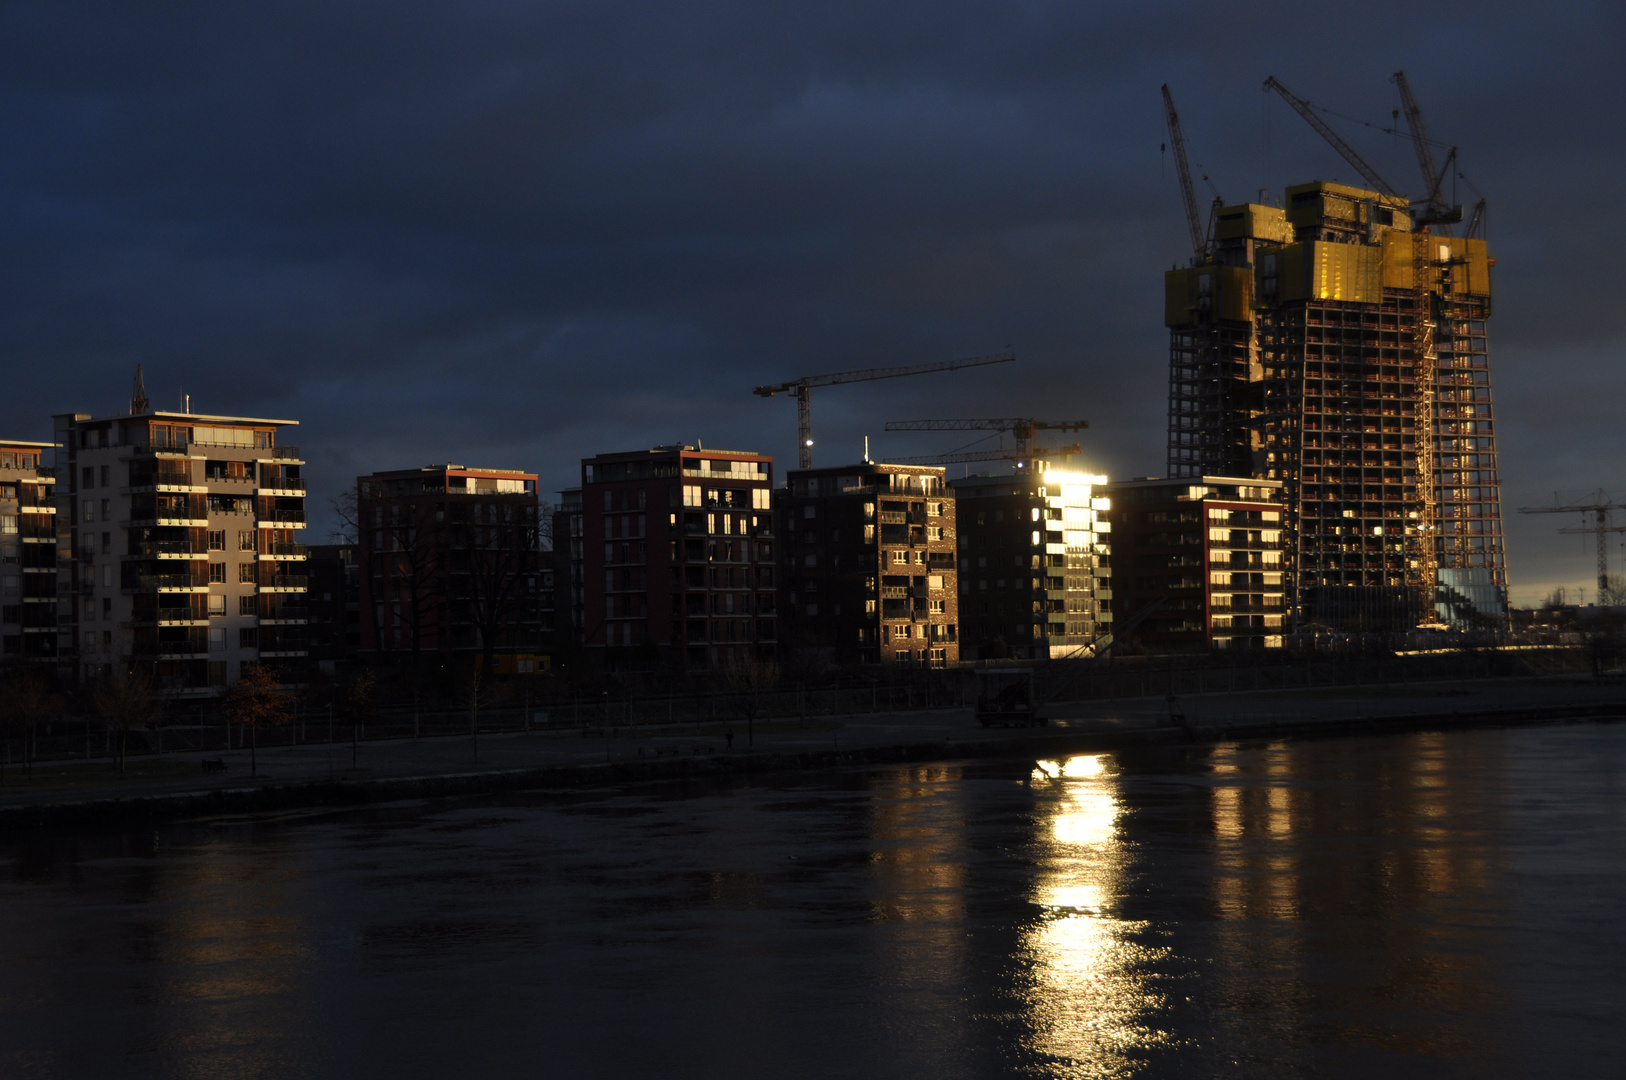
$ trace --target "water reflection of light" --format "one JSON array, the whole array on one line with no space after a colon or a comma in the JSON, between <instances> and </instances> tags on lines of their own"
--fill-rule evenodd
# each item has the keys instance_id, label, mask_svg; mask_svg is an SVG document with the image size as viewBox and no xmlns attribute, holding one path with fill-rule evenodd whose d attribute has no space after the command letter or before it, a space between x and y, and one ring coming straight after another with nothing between
<instances>
[{"instance_id":1,"label":"water reflection of light","mask_svg":"<svg viewBox=\"0 0 1626 1080\"><path fill-rule=\"evenodd\" d=\"M1029 1005L1035 1050L1063 1062L1058 1075L1102 1075L1128 1068L1132 1050L1167 1038L1149 1025L1151 1013L1163 1003L1143 974L1166 949L1144 947L1132 939L1145 925L1117 918L1115 910L1124 874L1125 849L1119 829L1121 810L1118 781L1098 756L1080 756L1061 761L1038 761L1031 777L1040 819L1041 854L1032 897L1045 913L1024 937L1033 979Z\"/></svg>"}]
</instances>

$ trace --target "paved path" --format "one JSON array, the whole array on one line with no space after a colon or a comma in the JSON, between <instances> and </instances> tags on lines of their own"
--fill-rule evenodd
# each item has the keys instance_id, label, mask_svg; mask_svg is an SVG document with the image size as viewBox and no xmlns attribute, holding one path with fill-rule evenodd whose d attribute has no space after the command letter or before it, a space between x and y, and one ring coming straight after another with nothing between
<instances>
[{"instance_id":1,"label":"paved path","mask_svg":"<svg viewBox=\"0 0 1626 1080\"><path fill-rule=\"evenodd\" d=\"M1060 703L1050 707L1051 728L1026 731L984 730L969 709L920 710L756 723L753 740L747 725L716 723L673 729L638 727L584 735L580 730L482 734L477 745L467 736L392 740L272 748L258 751L259 777L251 780L247 750L132 757L121 779L106 760L45 763L32 786L0 788L0 807L115 798L307 781L429 776L651 759L943 743L945 757L954 757L956 744L1033 739L1037 749L1061 736L1170 726L1171 714L1182 714L1187 724L1202 728L1277 722L1295 724L1437 714L1485 715L1504 710L1619 707L1626 716L1626 683L1563 675L1559 677L1248 692ZM230 769L224 775L204 773L201 759L223 757ZM735 733L731 749L724 734ZM18 780L14 765L8 779Z\"/></svg>"}]
</instances>

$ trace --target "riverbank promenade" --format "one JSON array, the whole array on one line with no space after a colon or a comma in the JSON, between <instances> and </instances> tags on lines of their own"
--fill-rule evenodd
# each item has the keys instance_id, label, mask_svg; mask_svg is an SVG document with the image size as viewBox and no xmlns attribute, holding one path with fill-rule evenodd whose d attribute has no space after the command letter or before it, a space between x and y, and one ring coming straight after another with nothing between
<instances>
[{"instance_id":1,"label":"riverbank promenade","mask_svg":"<svg viewBox=\"0 0 1626 1080\"><path fill-rule=\"evenodd\" d=\"M393 798L627 781L697 773L744 772L1030 752L1039 755L1151 743L1301 736L1626 717L1626 681L1560 676L1134 698L1053 704L1044 729L983 729L968 708L675 725L613 726L381 740L320 742L258 750L252 776L249 750L131 756L122 772L107 758L8 767L0 788L0 822L10 825L198 813L290 805L381 801Z\"/></svg>"}]
</instances>

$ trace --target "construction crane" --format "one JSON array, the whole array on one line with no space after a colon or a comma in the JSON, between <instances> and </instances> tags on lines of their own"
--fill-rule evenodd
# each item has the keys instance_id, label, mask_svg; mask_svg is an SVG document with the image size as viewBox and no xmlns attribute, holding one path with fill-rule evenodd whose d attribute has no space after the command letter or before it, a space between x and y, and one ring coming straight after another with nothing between
<instances>
[{"instance_id":1,"label":"construction crane","mask_svg":"<svg viewBox=\"0 0 1626 1080\"><path fill-rule=\"evenodd\" d=\"M1425 208L1414 215L1414 222L1419 225L1447 225L1463 221L1463 209L1460 205L1452 206L1446 204L1442 191L1443 180L1453 170L1458 150L1453 145L1448 152L1443 168L1436 166L1421 112L1403 70L1395 72L1391 79L1398 87L1408 129L1423 177L1426 193Z\"/></svg>"},{"instance_id":2,"label":"construction crane","mask_svg":"<svg viewBox=\"0 0 1626 1080\"><path fill-rule=\"evenodd\" d=\"M1611 533L1626 532L1626 525L1611 524L1612 511L1626 509L1626 504L1613 503L1606 491L1599 489L1579 501L1566 503L1560 494L1555 493L1555 505L1527 507L1518 510L1522 514L1565 513L1580 513L1584 523L1587 515L1592 515L1592 522L1577 528L1562 528L1558 532L1569 534L1592 534L1596 536L1597 581L1600 592L1608 588L1607 536Z\"/></svg>"},{"instance_id":3,"label":"construction crane","mask_svg":"<svg viewBox=\"0 0 1626 1080\"><path fill-rule=\"evenodd\" d=\"M798 444L799 466L802 470L812 468L813 462L810 404L811 388L901 377L980 366L1013 362L1017 359L1012 351L958 360L913 365L866 369L803 377L778 384L754 387L753 393L768 398L780 393L789 393L797 399L798 413Z\"/></svg>"},{"instance_id":4,"label":"construction crane","mask_svg":"<svg viewBox=\"0 0 1626 1080\"><path fill-rule=\"evenodd\" d=\"M1018 453L1024 458L1041 452L1032 447L1035 431L1074 432L1088 429L1089 423L1083 420L1061 421L1047 421L1030 418L975 418L971 419L940 419L887 421L885 431L987 431L1010 432L1016 440ZM967 460L992 460L1000 454L993 457Z\"/></svg>"},{"instance_id":5,"label":"construction crane","mask_svg":"<svg viewBox=\"0 0 1626 1080\"><path fill-rule=\"evenodd\" d=\"M1199 265L1206 261L1208 246L1207 228L1201 222L1181 124L1168 85L1163 83L1162 92L1170 141L1173 147L1178 177L1193 250L1193 265Z\"/></svg>"},{"instance_id":6,"label":"construction crane","mask_svg":"<svg viewBox=\"0 0 1626 1080\"><path fill-rule=\"evenodd\" d=\"M1475 204L1464 233L1465 237L1477 237L1484 240L1483 225L1487 203L1485 198L1481 197Z\"/></svg>"},{"instance_id":7,"label":"construction crane","mask_svg":"<svg viewBox=\"0 0 1626 1080\"><path fill-rule=\"evenodd\" d=\"M1014 460L1020 465L1030 460L1043 460L1053 458L1081 455L1081 445L1075 443L1056 447L1033 447L1025 449L999 449L897 458L892 456L886 459L889 464L912 465L943 465L1001 460Z\"/></svg>"},{"instance_id":8,"label":"construction crane","mask_svg":"<svg viewBox=\"0 0 1626 1080\"><path fill-rule=\"evenodd\" d=\"M1363 177L1372 188L1383 194L1398 198L1403 198L1397 190L1380 176L1372 166L1368 163L1317 114L1310 102L1294 95L1272 75L1266 79L1263 85L1265 92L1273 91L1298 113Z\"/></svg>"}]
</instances>

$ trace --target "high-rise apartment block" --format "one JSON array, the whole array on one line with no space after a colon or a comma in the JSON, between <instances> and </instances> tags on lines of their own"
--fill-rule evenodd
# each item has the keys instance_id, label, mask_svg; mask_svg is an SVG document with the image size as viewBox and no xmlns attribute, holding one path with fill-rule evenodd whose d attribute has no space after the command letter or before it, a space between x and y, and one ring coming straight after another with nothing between
<instances>
[{"instance_id":1,"label":"high-rise apartment block","mask_svg":"<svg viewBox=\"0 0 1626 1080\"><path fill-rule=\"evenodd\" d=\"M1285 593L1281 482L1238 477L1205 476L1174 479L1145 478L1113 482L1107 486L1115 548L1113 582L1116 608L1121 618L1132 617L1154 600L1163 600L1130 635L1156 651L1277 648L1283 646Z\"/></svg>"},{"instance_id":2,"label":"high-rise apartment block","mask_svg":"<svg viewBox=\"0 0 1626 1080\"><path fill-rule=\"evenodd\" d=\"M448 464L417 469L380 472L357 479L356 562L360 579L360 652L375 658L404 662L490 654L501 669L535 670L548 649L551 573L541 543L537 479L534 473Z\"/></svg>"},{"instance_id":3,"label":"high-rise apartment block","mask_svg":"<svg viewBox=\"0 0 1626 1080\"><path fill-rule=\"evenodd\" d=\"M58 533L65 556L63 617L70 629L78 677L91 680L119 665L146 668L165 692L204 695L237 680L243 662L266 661L284 669L302 670L307 655L305 547L295 540L306 524L305 486L299 449L279 443L280 432L294 421L145 410L143 401L131 415L98 418L82 413L55 416Z\"/></svg>"},{"instance_id":4,"label":"high-rise apartment block","mask_svg":"<svg viewBox=\"0 0 1626 1080\"><path fill-rule=\"evenodd\" d=\"M53 444L14 440L0 440L0 664L19 662L53 663L58 655L58 554L55 524L54 471L43 461Z\"/></svg>"},{"instance_id":5,"label":"high-rise apartment block","mask_svg":"<svg viewBox=\"0 0 1626 1080\"><path fill-rule=\"evenodd\" d=\"M786 651L827 650L829 661L842 666L889 664L941 667L957 664L960 656L959 603L957 586L955 496L944 480L944 468L867 463L791 472L778 502L782 547L783 638Z\"/></svg>"},{"instance_id":6,"label":"high-rise apartment block","mask_svg":"<svg viewBox=\"0 0 1626 1080\"><path fill-rule=\"evenodd\" d=\"M1405 199L1333 183L1316 182L1287 188L1285 209L1253 203L1220 208L1208 261L1166 273L1166 321L1171 330L1168 468L1171 477L1194 479L1210 475L1280 481L1282 497L1285 589L1290 628L1397 629L1442 619L1461 626L1505 621L1507 584L1486 326L1491 311L1490 258L1483 240L1414 230Z\"/></svg>"},{"instance_id":7,"label":"high-rise apartment block","mask_svg":"<svg viewBox=\"0 0 1626 1080\"><path fill-rule=\"evenodd\" d=\"M573 534L566 539L579 554L567 570L580 587L581 640L585 648L602 656L637 646L647 658L666 656L693 668L718 667L773 658L778 640L771 457L743 451L705 450L684 444L603 455L583 460L580 492L564 492L565 520Z\"/></svg>"},{"instance_id":8,"label":"high-rise apartment block","mask_svg":"<svg viewBox=\"0 0 1626 1080\"><path fill-rule=\"evenodd\" d=\"M1058 658L1080 653L1110 626L1112 536L1106 514L1110 504L1101 487L1106 477L1048 467L1039 462L1014 474L973 476L949 481L957 501L961 642L975 646L981 658L1008 656L1030 659Z\"/></svg>"}]
</instances>

